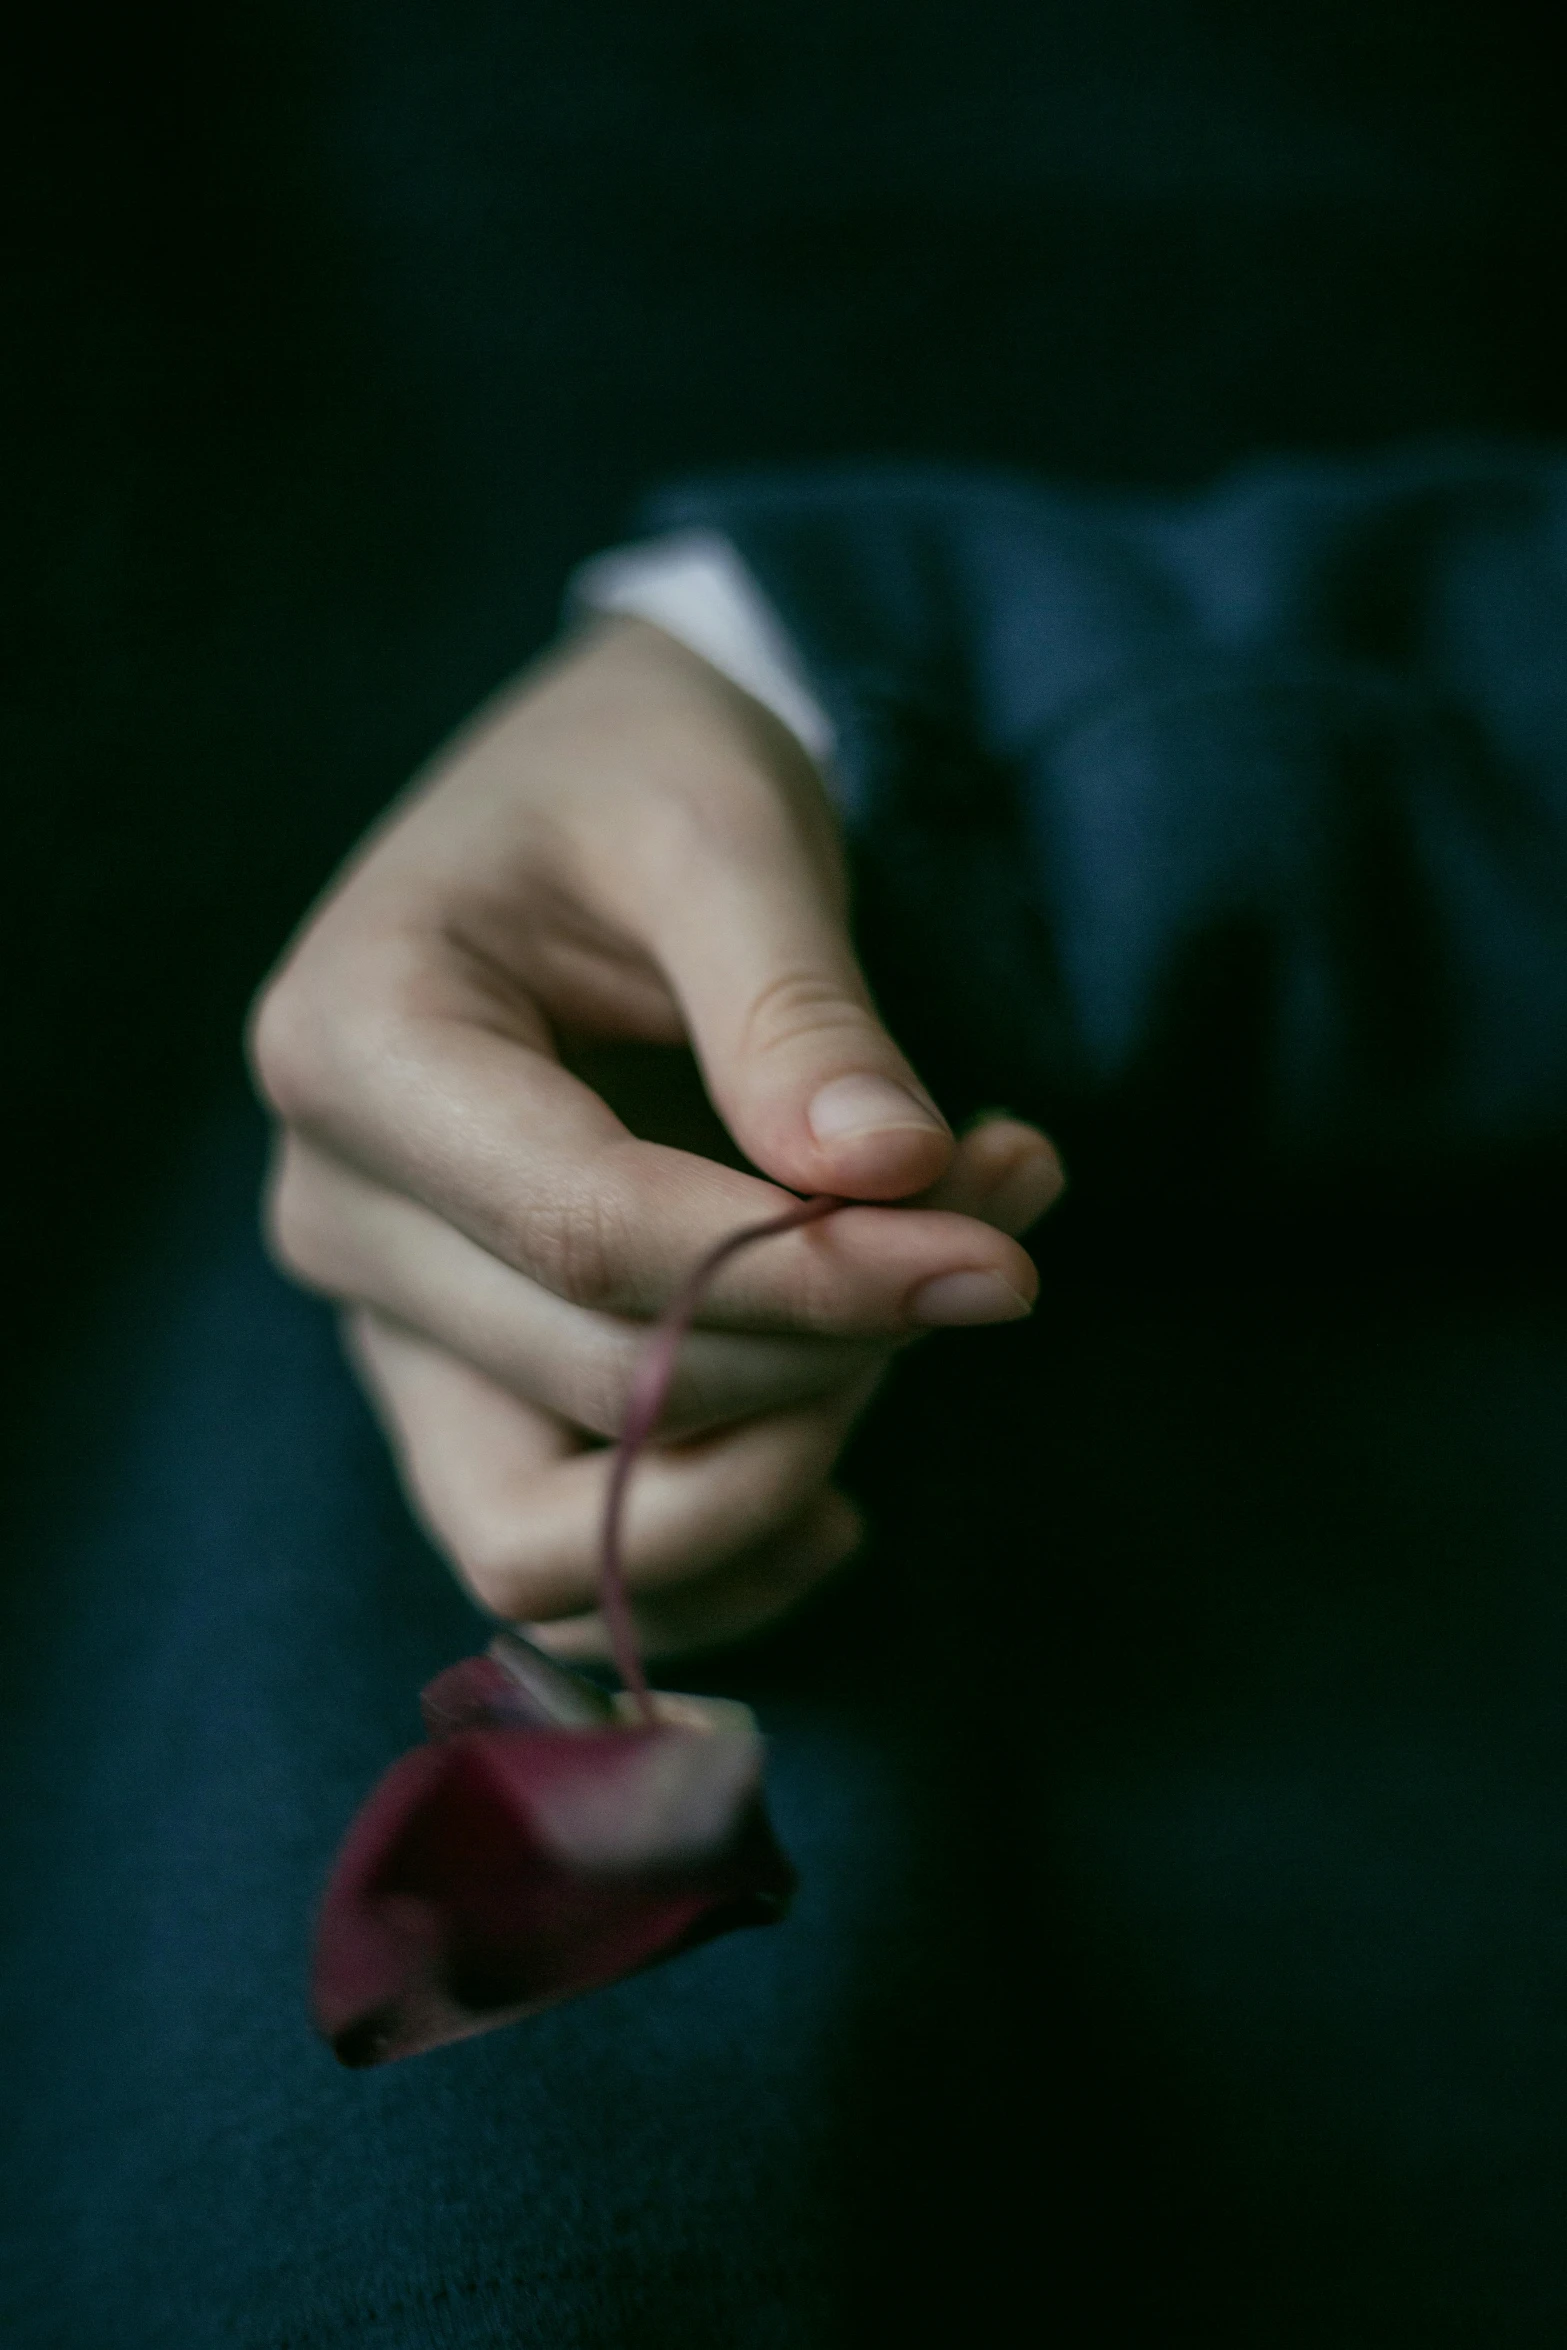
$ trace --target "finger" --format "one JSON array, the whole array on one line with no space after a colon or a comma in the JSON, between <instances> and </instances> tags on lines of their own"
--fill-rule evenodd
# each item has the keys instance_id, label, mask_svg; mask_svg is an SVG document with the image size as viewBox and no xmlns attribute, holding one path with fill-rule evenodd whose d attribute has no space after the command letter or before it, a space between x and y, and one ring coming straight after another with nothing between
<instances>
[{"instance_id":1,"label":"finger","mask_svg":"<svg viewBox=\"0 0 1567 2350\"><path fill-rule=\"evenodd\" d=\"M818 1585L849 1562L864 1536L861 1514L842 1494L829 1487L782 1533L705 1578L636 1600L631 1611L639 1647L648 1660L732 1644L765 1630L802 1603ZM525 1628L530 1638L566 1663L605 1662L613 1654L602 1616L596 1611Z\"/></svg>"},{"instance_id":2,"label":"finger","mask_svg":"<svg viewBox=\"0 0 1567 2350\"><path fill-rule=\"evenodd\" d=\"M1056 1148L1040 1130L1004 1113L992 1113L979 1120L960 1137L953 1162L941 1179L920 1197L920 1206L945 1209L978 1218L1019 1238L1060 1198L1067 1181Z\"/></svg>"},{"instance_id":3,"label":"finger","mask_svg":"<svg viewBox=\"0 0 1567 2350\"><path fill-rule=\"evenodd\" d=\"M952 1134L927 1090L879 1019L850 941L840 861L818 780L796 777L793 789L730 790L717 798L694 796L682 822L669 823L651 840L638 883L647 941L680 1002L715 1105L742 1149L765 1172L793 1188L865 1199L906 1198L936 1181L952 1158Z\"/></svg>"},{"instance_id":4,"label":"finger","mask_svg":"<svg viewBox=\"0 0 1567 2350\"><path fill-rule=\"evenodd\" d=\"M349 1318L347 1340L389 1431L411 1504L482 1605L511 1620L545 1620L585 1612L597 1598L604 1508L613 1453L606 1446L585 1450L564 1426L424 1340L361 1311ZM649 1594L706 1574L779 1534L824 1483L853 1420L875 1384L866 1378L833 1398L685 1443L649 1447L632 1479L623 1529L627 1588Z\"/></svg>"},{"instance_id":5,"label":"finger","mask_svg":"<svg viewBox=\"0 0 1567 2350\"><path fill-rule=\"evenodd\" d=\"M634 1139L602 1101L540 1048L479 1019L475 994L450 970L438 985L426 974L422 1007L396 999L396 974L383 973L373 1014L340 1005L337 1016L353 1035L295 1055L276 1099L299 1137L428 1208L515 1269L575 1305L633 1318L657 1311L694 1262L729 1229L776 1214L791 1201L760 1179L679 1150ZM707 1325L881 1337L950 1320L1006 1320L1027 1311L1037 1285L1028 1257L1001 1233L950 1214L856 1210L735 1260L703 1304ZM978 1276L932 1298L923 1293L949 1275ZM431 993L443 995L438 1015L427 1008Z\"/></svg>"},{"instance_id":6,"label":"finger","mask_svg":"<svg viewBox=\"0 0 1567 2350\"><path fill-rule=\"evenodd\" d=\"M340 1324L344 1346L387 1435L409 1504L424 1527L482 1599L477 1580L485 1564L484 1538L491 1519L520 1506L524 1496L554 1469L584 1450L584 1439L560 1419L517 1398L469 1364L372 1311L361 1308L344 1313Z\"/></svg>"},{"instance_id":7,"label":"finger","mask_svg":"<svg viewBox=\"0 0 1567 2350\"><path fill-rule=\"evenodd\" d=\"M269 1210L277 1250L294 1278L345 1303L368 1306L471 1363L513 1394L584 1430L608 1438L619 1434L648 1325L576 1306L507 1266L428 1210L293 1139L285 1144ZM885 1349L866 1339L695 1331L683 1343L660 1433L668 1439L783 1408L838 1389L851 1377L874 1370Z\"/></svg>"}]
</instances>

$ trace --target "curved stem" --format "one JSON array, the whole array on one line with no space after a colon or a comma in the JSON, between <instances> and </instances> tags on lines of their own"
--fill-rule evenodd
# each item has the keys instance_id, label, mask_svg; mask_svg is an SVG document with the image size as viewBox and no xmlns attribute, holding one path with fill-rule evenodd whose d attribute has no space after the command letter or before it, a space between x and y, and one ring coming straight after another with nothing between
<instances>
[{"instance_id":1,"label":"curved stem","mask_svg":"<svg viewBox=\"0 0 1567 2350\"><path fill-rule=\"evenodd\" d=\"M846 1203L832 1195L822 1195L800 1202L779 1216L735 1231L706 1254L686 1279L654 1327L637 1365L608 1485L602 1536L600 1602L615 1665L644 1722L651 1725L656 1718L633 1624L625 1579L622 1550L622 1528L627 1487L637 1455L654 1431L663 1412L674 1375L679 1349L709 1283L729 1258L755 1243L817 1221Z\"/></svg>"}]
</instances>

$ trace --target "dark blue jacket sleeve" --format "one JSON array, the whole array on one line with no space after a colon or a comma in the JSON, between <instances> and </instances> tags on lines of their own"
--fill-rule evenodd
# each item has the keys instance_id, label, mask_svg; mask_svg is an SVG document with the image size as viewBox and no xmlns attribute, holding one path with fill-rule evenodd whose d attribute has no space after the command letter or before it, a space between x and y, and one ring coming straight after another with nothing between
<instances>
[{"instance_id":1,"label":"dark blue jacket sleeve","mask_svg":"<svg viewBox=\"0 0 1567 2350\"><path fill-rule=\"evenodd\" d=\"M1194 1148L1299 1173L1464 1165L1567 1143L1567 459L1536 447L1441 445L1351 463L1256 466L1202 496L1156 499L1056 491L1021 479L933 470L850 469L708 480L665 493L649 514L654 527L701 525L727 533L779 610L839 731L868 953L880 991L959 1107L999 1098L1163 1164Z\"/></svg>"}]
</instances>

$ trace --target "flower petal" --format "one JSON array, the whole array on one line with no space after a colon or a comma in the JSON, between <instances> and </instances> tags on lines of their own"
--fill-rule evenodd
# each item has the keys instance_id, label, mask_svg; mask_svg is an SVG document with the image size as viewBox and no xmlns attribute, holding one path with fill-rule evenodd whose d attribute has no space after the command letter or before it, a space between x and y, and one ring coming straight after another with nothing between
<instances>
[{"instance_id":1,"label":"flower petal","mask_svg":"<svg viewBox=\"0 0 1567 2350\"><path fill-rule=\"evenodd\" d=\"M460 1729L394 1763L350 1827L324 1898L318 1928L313 1989L316 2023L347 2065L375 2064L525 2016L732 1928L782 1916L795 1883L761 1803L761 1740L744 1725L700 1730L662 1722L652 1727Z\"/></svg>"}]
</instances>

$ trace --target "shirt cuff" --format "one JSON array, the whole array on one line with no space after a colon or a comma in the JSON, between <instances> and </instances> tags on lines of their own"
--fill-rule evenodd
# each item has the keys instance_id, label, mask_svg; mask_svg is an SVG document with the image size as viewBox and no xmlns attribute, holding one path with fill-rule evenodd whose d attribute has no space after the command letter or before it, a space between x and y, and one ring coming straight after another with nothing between
<instances>
[{"instance_id":1,"label":"shirt cuff","mask_svg":"<svg viewBox=\"0 0 1567 2350\"><path fill-rule=\"evenodd\" d=\"M717 532L694 528L608 551L581 565L571 576L567 598L577 609L636 617L652 623L717 669L739 688L769 709L825 772L830 772L837 737L832 722L815 696L778 615L728 540Z\"/></svg>"}]
</instances>

